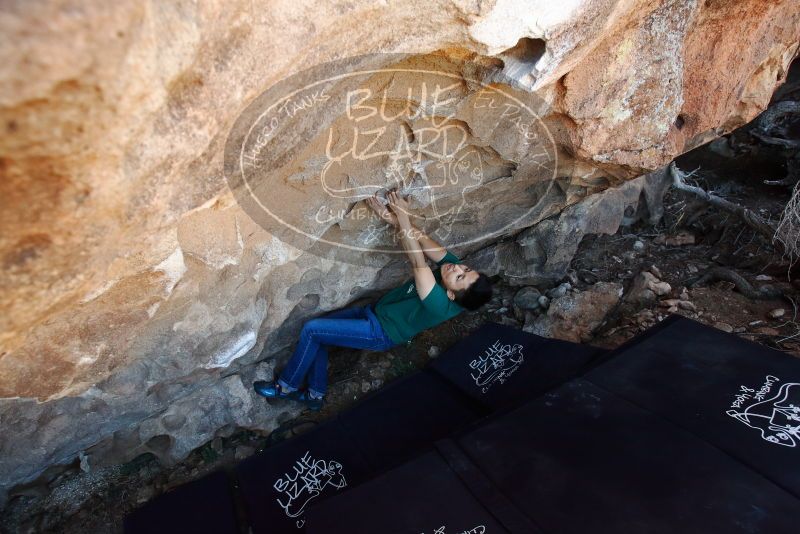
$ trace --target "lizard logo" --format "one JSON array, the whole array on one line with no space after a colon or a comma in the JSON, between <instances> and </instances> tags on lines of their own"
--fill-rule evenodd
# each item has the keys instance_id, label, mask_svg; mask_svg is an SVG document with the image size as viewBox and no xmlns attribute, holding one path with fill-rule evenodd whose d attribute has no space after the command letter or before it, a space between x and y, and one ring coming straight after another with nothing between
<instances>
[{"instance_id":1,"label":"lizard logo","mask_svg":"<svg viewBox=\"0 0 800 534\"><path fill-rule=\"evenodd\" d=\"M757 431L765 441L778 445L793 448L800 444L800 383L790 383L776 384L780 381L776 376L768 375L763 386L757 390L741 386L731 409L727 411L727 415Z\"/></svg>"},{"instance_id":2,"label":"lizard logo","mask_svg":"<svg viewBox=\"0 0 800 534\"><path fill-rule=\"evenodd\" d=\"M445 62L440 66L404 55L368 55L318 65L275 84L257 98L240 114L227 139L224 158L224 175L238 203L253 220L275 237L299 250L350 263L374 262L363 253L403 254L392 231L367 207L366 199L376 194L385 202L386 191L396 190L409 199L413 224L452 247L480 244L521 226L545 209L557 174L557 147L539 114L548 107L533 94L487 75L477 77L494 81L484 83L469 76L478 66ZM488 197L502 203L503 217L488 225L478 220L485 211L478 210Z\"/></svg>"}]
</instances>

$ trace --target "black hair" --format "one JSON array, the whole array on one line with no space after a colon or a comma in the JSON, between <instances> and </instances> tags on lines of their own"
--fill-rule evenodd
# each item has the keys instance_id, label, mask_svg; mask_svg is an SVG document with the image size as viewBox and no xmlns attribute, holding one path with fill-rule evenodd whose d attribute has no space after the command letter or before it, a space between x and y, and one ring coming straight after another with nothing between
<instances>
[{"instance_id":1,"label":"black hair","mask_svg":"<svg viewBox=\"0 0 800 534\"><path fill-rule=\"evenodd\" d=\"M491 299L493 292L491 281L487 275L483 273L479 273L478 277L468 288L455 292L455 302L461 306L469 310L476 310Z\"/></svg>"}]
</instances>

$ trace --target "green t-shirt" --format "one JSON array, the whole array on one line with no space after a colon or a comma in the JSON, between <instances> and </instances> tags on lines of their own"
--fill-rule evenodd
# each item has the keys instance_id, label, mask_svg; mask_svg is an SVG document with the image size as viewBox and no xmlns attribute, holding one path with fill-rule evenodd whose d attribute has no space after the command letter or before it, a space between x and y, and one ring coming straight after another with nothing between
<instances>
[{"instance_id":1,"label":"green t-shirt","mask_svg":"<svg viewBox=\"0 0 800 534\"><path fill-rule=\"evenodd\" d=\"M424 299L420 299L415 287L413 279L385 294L375 306L375 313L381 325L389 337L396 343L403 343L414 337L417 333L437 325L459 314L464 309L448 298L447 293L441 282L441 275L439 269L434 269L434 275L436 282L429 294ZM460 259L447 250L446 255L436 264L440 266L445 263L461 263Z\"/></svg>"}]
</instances>

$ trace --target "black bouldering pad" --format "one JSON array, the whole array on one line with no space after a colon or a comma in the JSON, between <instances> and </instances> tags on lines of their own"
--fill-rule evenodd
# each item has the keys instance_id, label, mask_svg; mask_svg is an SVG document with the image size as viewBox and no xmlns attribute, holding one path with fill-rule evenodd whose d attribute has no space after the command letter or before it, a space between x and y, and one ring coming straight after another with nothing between
<instances>
[{"instance_id":1,"label":"black bouldering pad","mask_svg":"<svg viewBox=\"0 0 800 534\"><path fill-rule=\"evenodd\" d=\"M473 399L490 410L505 408L534 397L586 371L592 363L605 351L594 347L545 338L503 325L489 322L458 342L431 364L432 369Z\"/></svg>"},{"instance_id":2,"label":"black bouldering pad","mask_svg":"<svg viewBox=\"0 0 800 534\"><path fill-rule=\"evenodd\" d=\"M588 380L646 409L659 414L725 451L800 498L800 359L742 339L688 319L673 316L657 328L637 338L612 359L586 375Z\"/></svg>"},{"instance_id":3,"label":"black bouldering pad","mask_svg":"<svg viewBox=\"0 0 800 534\"><path fill-rule=\"evenodd\" d=\"M310 504L335 494L363 480L368 473L368 469L358 449L343 430L338 420L335 418L300 436L271 447L241 462L236 469L240 492L245 503L247 514L253 534L268 534L288 532L303 532L306 525L305 514Z\"/></svg>"},{"instance_id":4,"label":"black bouldering pad","mask_svg":"<svg viewBox=\"0 0 800 534\"><path fill-rule=\"evenodd\" d=\"M374 470L382 470L393 466L432 446L435 441L446 436L478 418L481 414L459 391L430 371L420 371L400 379L361 400L358 404L340 416L342 425L350 437L357 445Z\"/></svg>"},{"instance_id":5,"label":"black bouldering pad","mask_svg":"<svg viewBox=\"0 0 800 534\"><path fill-rule=\"evenodd\" d=\"M486 534L507 532L470 492L442 458L436 452L429 452L355 488L312 506L307 529L308 533L331 534L340 533L357 534Z\"/></svg>"},{"instance_id":6,"label":"black bouldering pad","mask_svg":"<svg viewBox=\"0 0 800 534\"><path fill-rule=\"evenodd\" d=\"M571 533L606 533L639 532L672 534L676 532L796 532L796 515L800 501L767 479L710 444L672 423L584 380L577 379L471 431L456 440L471 461L481 469L496 487L546 532Z\"/></svg>"},{"instance_id":7,"label":"black bouldering pad","mask_svg":"<svg viewBox=\"0 0 800 534\"><path fill-rule=\"evenodd\" d=\"M237 522L233 498L226 473L218 472L178 487L154 499L124 518L123 529L126 534L173 534L179 532L189 532L200 534L238 534L240 531Z\"/></svg>"}]
</instances>

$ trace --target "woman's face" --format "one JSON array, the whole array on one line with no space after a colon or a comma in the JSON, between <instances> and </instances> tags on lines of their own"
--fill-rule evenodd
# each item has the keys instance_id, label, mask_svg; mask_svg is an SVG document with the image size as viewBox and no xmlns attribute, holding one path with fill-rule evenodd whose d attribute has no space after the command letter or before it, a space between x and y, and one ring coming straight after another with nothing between
<instances>
[{"instance_id":1,"label":"woman's face","mask_svg":"<svg viewBox=\"0 0 800 534\"><path fill-rule=\"evenodd\" d=\"M440 268L443 283L446 288L454 292L466 289L478 278L479 274L470 267L464 264L444 263Z\"/></svg>"}]
</instances>

